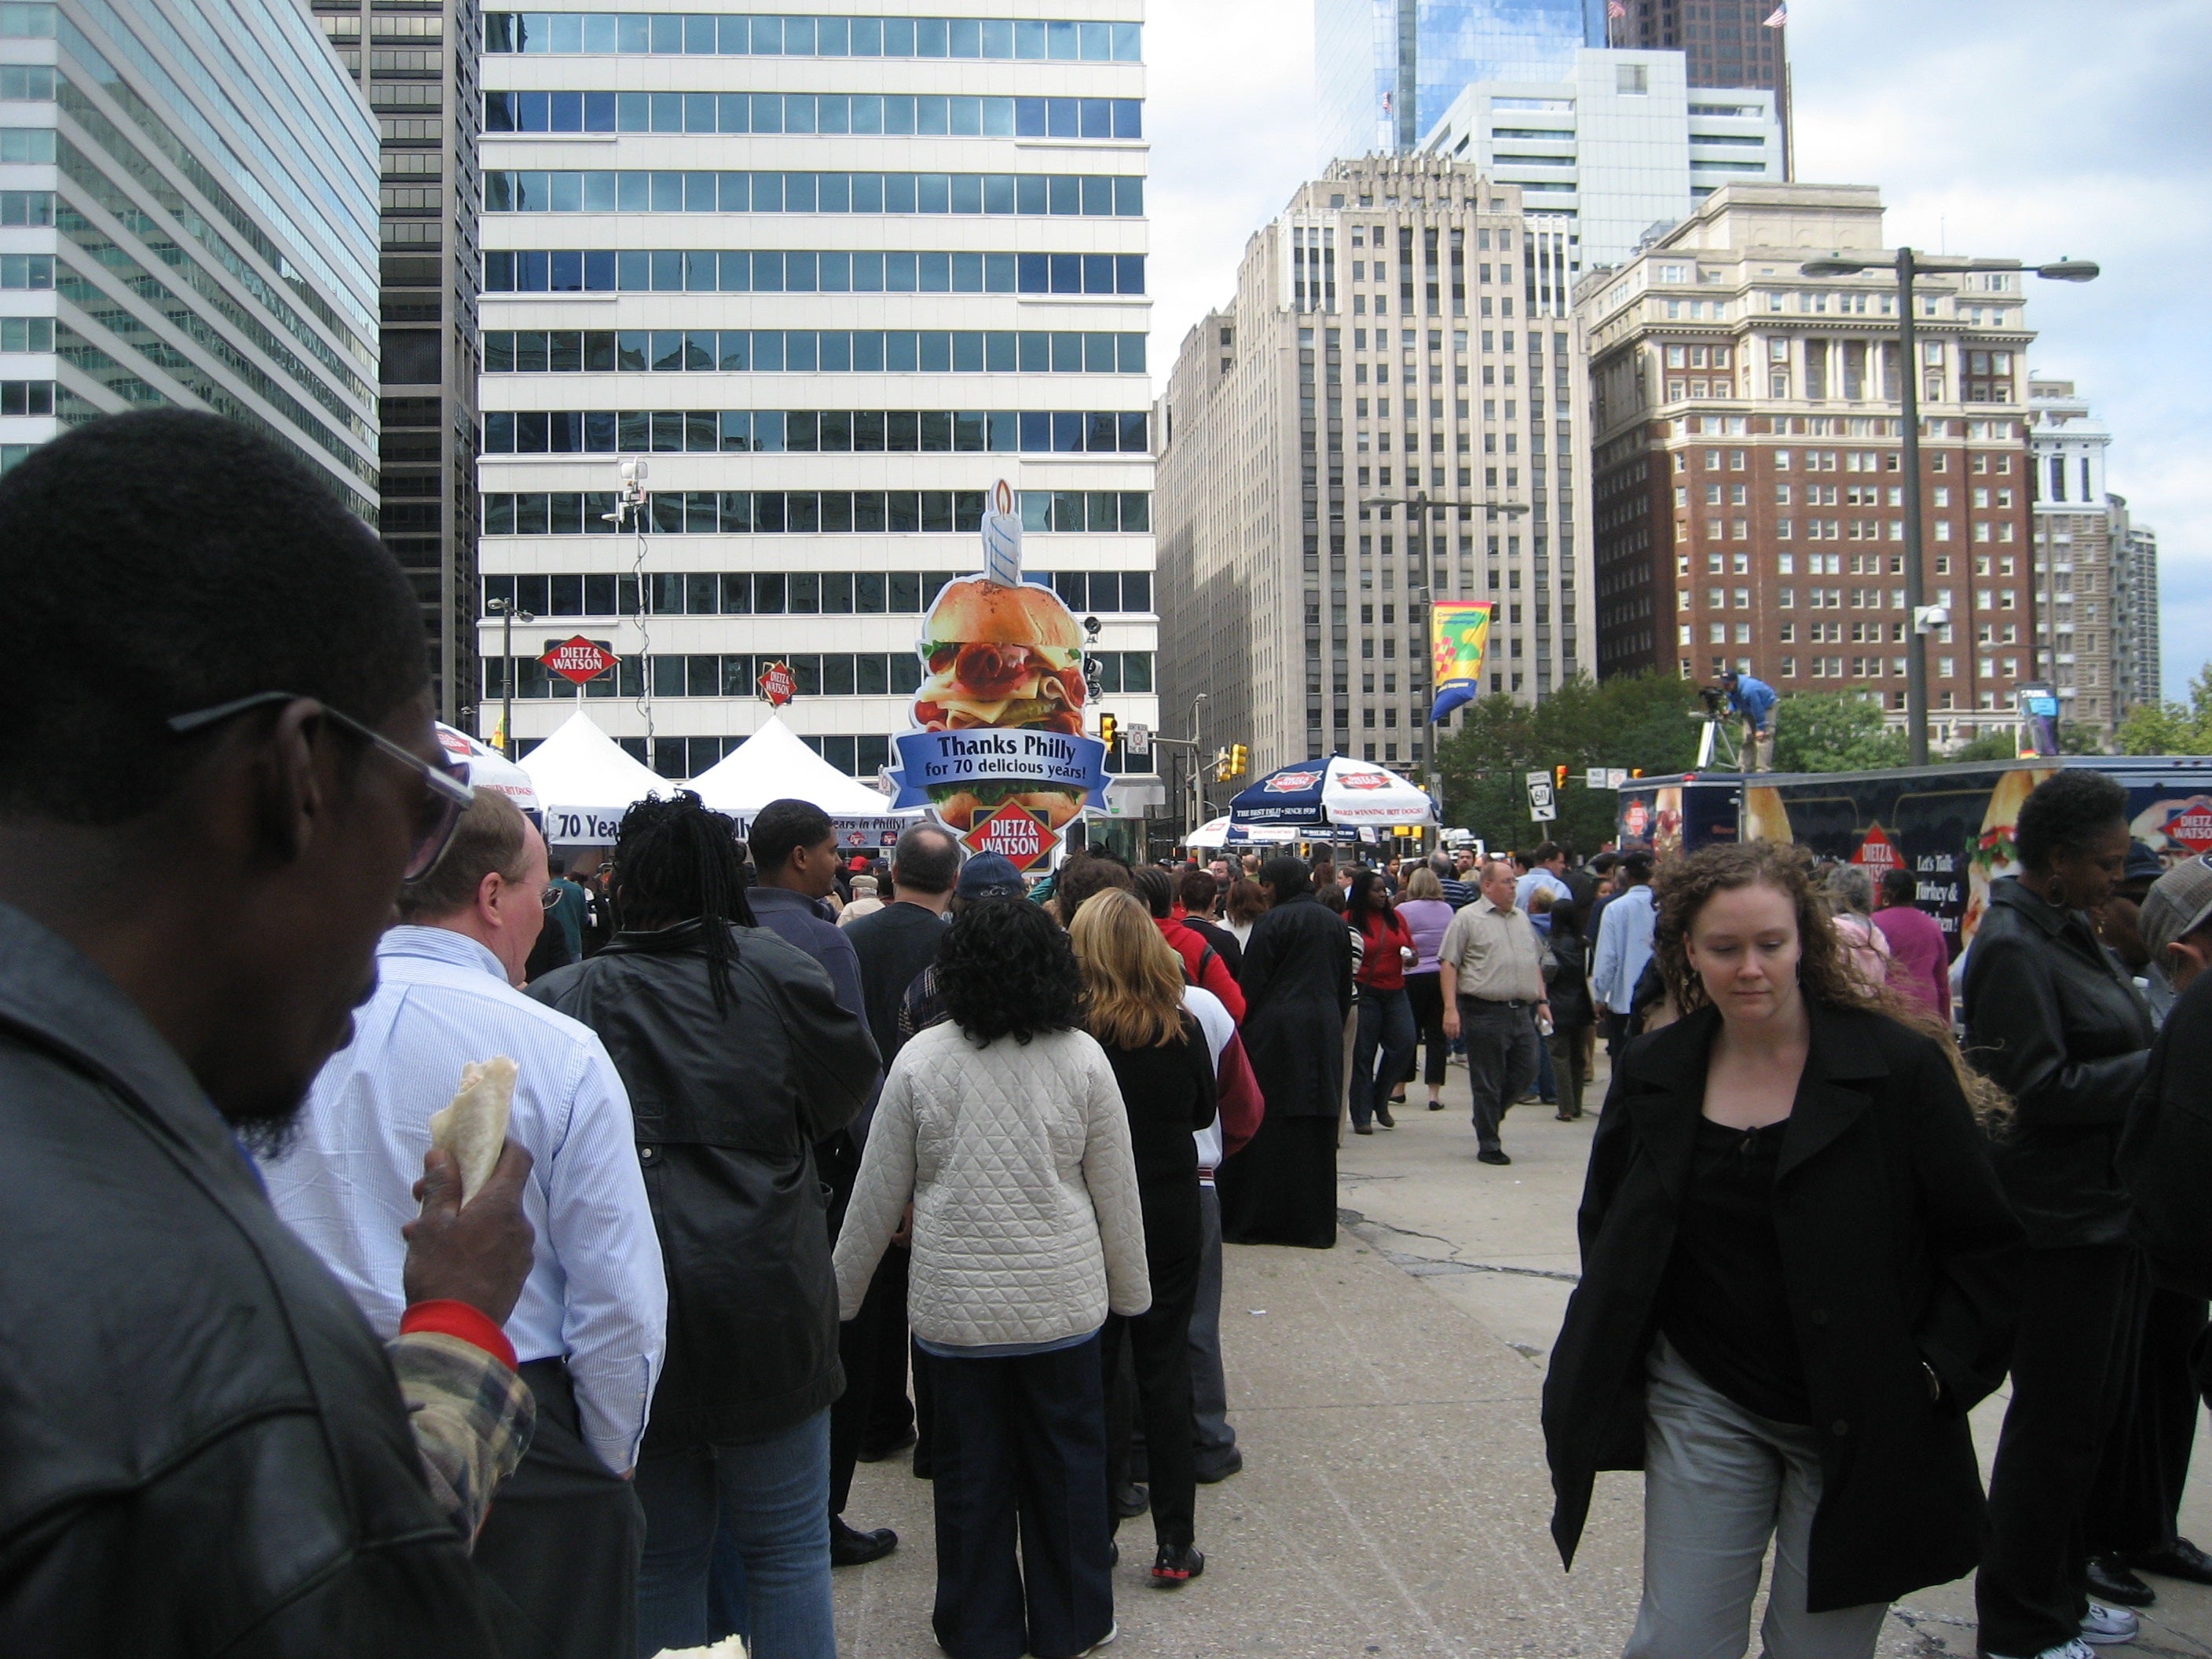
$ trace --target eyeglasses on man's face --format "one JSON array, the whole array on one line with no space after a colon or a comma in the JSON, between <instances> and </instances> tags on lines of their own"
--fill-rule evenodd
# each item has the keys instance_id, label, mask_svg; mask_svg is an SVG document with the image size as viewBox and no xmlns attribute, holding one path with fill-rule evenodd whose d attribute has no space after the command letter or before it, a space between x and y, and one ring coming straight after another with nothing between
<instances>
[{"instance_id":1,"label":"eyeglasses on man's face","mask_svg":"<svg viewBox=\"0 0 2212 1659\"><path fill-rule=\"evenodd\" d=\"M178 736L195 733L257 708L298 701L315 702L322 716L420 775L425 788L416 809L413 839L402 879L410 882L419 880L434 868L450 842L461 815L474 799L465 763L441 753L437 761L426 759L329 705L286 691L270 690L168 718L164 724Z\"/></svg>"}]
</instances>

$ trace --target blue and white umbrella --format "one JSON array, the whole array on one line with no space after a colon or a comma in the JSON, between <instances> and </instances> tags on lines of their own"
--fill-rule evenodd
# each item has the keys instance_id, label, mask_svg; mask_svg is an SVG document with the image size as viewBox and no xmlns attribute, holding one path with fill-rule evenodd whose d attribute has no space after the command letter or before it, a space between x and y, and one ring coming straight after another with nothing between
<instances>
[{"instance_id":1,"label":"blue and white umbrella","mask_svg":"<svg viewBox=\"0 0 2212 1659\"><path fill-rule=\"evenodd\" d=\"M1438 820L1434 799L1411 781L1374 763L1337 755L1276 769L1239 793L1231 802L1231 824L1241 828L1279 827L1322 831L1339 826L1376 828L1435 824Z\"/></svg>"}]
</instances>

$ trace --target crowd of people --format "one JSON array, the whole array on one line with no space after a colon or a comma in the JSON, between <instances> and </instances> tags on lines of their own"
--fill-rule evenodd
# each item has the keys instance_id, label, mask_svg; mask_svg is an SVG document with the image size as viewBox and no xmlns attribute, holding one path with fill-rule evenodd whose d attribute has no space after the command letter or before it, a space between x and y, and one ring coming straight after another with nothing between
<instances>
[{"instance_id":1,"label":"crowd of people","mask_svg":"<svg viewBox=\"0 0 2212 1659\"><path fill-rule=\"evenodd\" d=\"M0 480L0 562L27 606L28 713L0 737L0 1202L15 1223L0 1279L10 1373L0 1408L0 1651L84 1655L516 1654L625 1659L740 1635L758 1659L833 1659L832 1574L895 1551L893 1531L848 1519L857 1462L906 1453L933 1487L937 1643L957 1659L1072 1659L1113 1642L1122 1523L1151 1515L1150 1585L1200 1595L1203 1490L1242 1470L1220 1339L1224 1243L1330 1248L1344 1137L1395 1130L1418 1075L1432 1112L1462 1066L1477 1165L1502 1166L1514 1104L1584 1116L1601 1036L1611 1063L1577 1218L1583 1262L1543 1386L1557 1541L1571 1565L1600 1470L1644 1472L1644 1574L1633 1659L1744 1652L1766 1557L1766 1653L1868 1656L1898 1595L1972 1571L1986 1656L2069 1659L2133 1636L2158 1576L2212 1583L2177 1518L2206 1376L2212 1272L2212 857L2167 866L2130 839L2125 792L2100 772L2062 769L2030 793L1974 942L1958 962L1905 872L1824 867L1790 846L1393 858L1283 852L1154 866L1080 851L1040 883L923 823L878 861L852 858L818 807L784 799L738 827L684 791L631 808L606 853L565 868L511 802L470 787L433 734L415 598L391 557L297 460L235 423L168 410L91 423L43 447ZM503 1146L467 1161L433 1140L430 1115L494 1056L515 1064ZM1985 1489L1966 1414L2009 1378L2012 1393Z\"/></svg>"}]
</instances>

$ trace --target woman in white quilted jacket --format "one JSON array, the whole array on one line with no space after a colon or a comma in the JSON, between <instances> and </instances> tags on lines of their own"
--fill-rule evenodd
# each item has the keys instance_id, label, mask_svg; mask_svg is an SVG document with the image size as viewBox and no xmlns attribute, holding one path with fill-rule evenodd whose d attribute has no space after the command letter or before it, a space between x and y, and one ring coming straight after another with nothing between
<instances>
[{"instance_id":1,"label":"woman in white quilted jacket","mask_svg":"<svg viewBox=\"0 0 2212 1659\"><path fill-rule=\"evenodd\" d=\"M933 1622L939 1644L955 1659L1073 1659L1114 1639L1100 1332L1108 1314L1139 1315L1152 1302L1131 1132L1112 1068L1097 1042L1080 1029L1082 981L1065 933L1038 908L1020 900L994 900L968 907L948 929L935 966L948 1017L903 1046L885 1080L835 1258L842 1317L857 1314L873 1272L910 1204L913 1216L908 1315L916 1341L933 1357L938 1581Z\"/></svg>"}]
</instances>

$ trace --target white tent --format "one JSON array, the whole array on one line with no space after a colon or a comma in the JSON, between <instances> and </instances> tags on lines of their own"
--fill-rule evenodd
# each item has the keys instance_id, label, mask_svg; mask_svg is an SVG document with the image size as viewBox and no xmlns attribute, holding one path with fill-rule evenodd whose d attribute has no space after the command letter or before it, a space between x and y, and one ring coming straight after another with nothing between
<instances>
[{"instance_id":1,"label":"white tent","mask_svg":"<svg viewBox=\"0 0 2212 1659\"><path fill-rule=\"evenodd\" d=\"M639 799L669 796L676 787L623 750L580 710L520 763L534 785L544 807L545 839L554 845L612 845L622 813Z\"/></svg>"},{"instance_id":2,"label":"white tent","mask_svg":"<svg viewBox=\"0 0 2212 1659\"><path fill-rule=\"evenodd\" d=\"M779 716L771 714L755 733L690 785L709 807L737 817L743 833L755 814L774 799L794 799L812 803L827 813L842 833L892 830L920 816L915 811L892 812L888 796L836 769L813 750Z\"/></svg>"},{"instance_id":3,"label":"white tent","mask_svg":"<svg viewBox=\"0 0 2212 1659\"><path fill-rule=\"evenodd\" d=\"M454 759L463 762L468 767L468 780L473 787L489 789L505 795L526 813L539 813L542 805L529 775L489 744L452 726L439 722L434 728L441 744Z\"/></svg>"}]
</instances>

